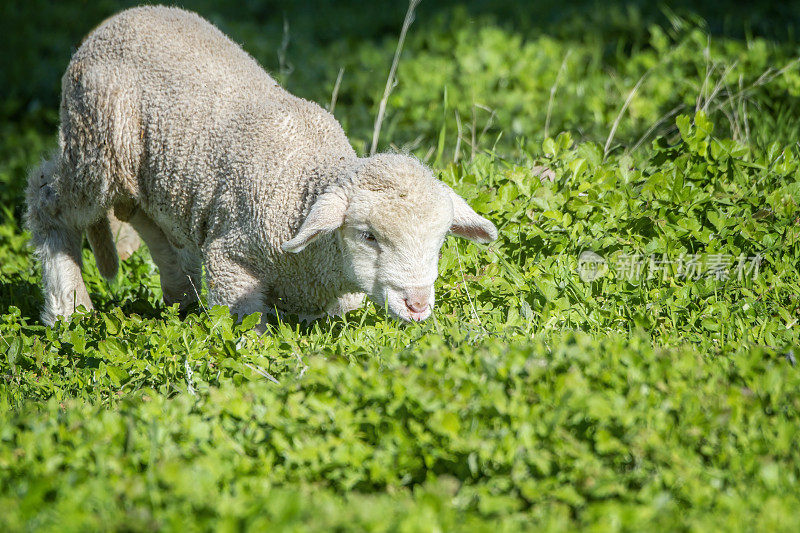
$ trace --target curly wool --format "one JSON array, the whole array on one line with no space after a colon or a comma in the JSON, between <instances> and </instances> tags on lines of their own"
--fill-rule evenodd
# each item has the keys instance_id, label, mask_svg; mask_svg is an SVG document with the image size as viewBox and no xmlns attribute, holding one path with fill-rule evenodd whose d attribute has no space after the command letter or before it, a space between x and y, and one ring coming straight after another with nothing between
<instances>
[{"instance_id":1,"label":"curly wool","mask_svg":"<svg viewBox=\"0 0 800 533\"><path fill-rule=\"evenodd\" d=\"M80 241L86 231L101 272L111 278L117 271L117 253L131 250L114 247L113 236L121 232L118 220L129 223L147 245L159 269L165 302L186 305L197 299L202 264L206 272L211 304L228 305L239 317L257 311L285 310L304 315L345 312L361 304L367 283L359 283L343 258L341 237L331 232L344 222L348 203L358 187L390 192L384 204L386 212L412 213L416 219L393 218L395 224L406 229L418 224L418 241L428 242L425 254L402 250L395 259L405 273L421 269L410 260L425 255L428 289L414 291L414 280L369 282L377 298L385 298L389 287L407 286L394 300L418 302L414 309L433 303L432 284L436 276L436 254L448 228L463 212L468 223L463 235L484 242L497 236L493 225L470 210L456 194L439 183L425 167L408 156L381 155L359 160L336 119L316 104L294 96L280 87L246 52L197 14L162 6L133 8L108 19L88 36L73 57L62 80L61 120L58 152L29 178L27 223L43 267L46 324L71 314L78 305L93 307L81 279ZM441 235L423 234L426 227L437 228ZM349 248L359 249L360 244L351 238Z\"/></svg>"},{"instance_id":2,"label":"curly wool","mask_svg":"<svg viewBox=\"0 0 800 533\"><path fill-rule=\"evenodd\" d=\"M240 263L232 269L225 265L209 265L209 270L228 270L215 282L224 286L242 274L263 279L274 278L287 271L306 282L290 286L282 283L282 307L315 314L329 305L341 289L335 275L337 265L318 260L328 255L278 255L280 244L289 239L300 224L314 197L358 160L337 120L316 104L296 97L283 90L250 56L209 23L194 13L168 7L139 7L110 18L88 36L74 56L63 78L59 171L49 183L61 205L81 206L66 214L77 227L92 226L115 204L120 219L132 219L123 207L132 204L154 222L176 249L189 249L187 262L199 264L202 254L212 258L232 255ZM240 273L239 268L257 271ZM178 298L191 299L191 293Z\"/></svg>"}]
</instances>

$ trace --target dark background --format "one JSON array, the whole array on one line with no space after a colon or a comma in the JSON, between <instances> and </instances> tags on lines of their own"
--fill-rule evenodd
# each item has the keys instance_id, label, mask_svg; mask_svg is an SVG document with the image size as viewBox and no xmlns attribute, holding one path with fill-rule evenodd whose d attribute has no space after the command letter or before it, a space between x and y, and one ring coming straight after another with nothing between
<instances>
[{"instance_id":1,"label":"dark background","mask_svg":"<svg viewBox=\"0 0 800 533\"><path fill-rule=\"evenodd\" d=\"M455 9L466 12L468 20L487 20L518 33L524 38L546 33L562 40L603 39L610 54L620 46L634 47L646 43L648 26L652 24L666 25L671 12L704 20L711 35L737 38L764 37L783 43L796 43L800 26L800 2L727 1L711 2L676 0L661 3L645 0L599 2L595 1L423 0L418 8L413 30L416 35L431 30L436 19L452 17ZM271 72L279 70L277 53L283 34L284 20L289 24L291 41L286 53L293 66L316 62L328 46L338 41L373 42L396 38L407 6L403 1L304 0L288 1L251 0L237 2L186 0L175 4L203 15L244 46ZM85 35L105 18L124 8L151 2L119 0L6 1L0 12L0 98L3 118L12 120L38 106L52 107L57 105L60 77L72 53ZM293 86L289 83L289 89L302 95L314 97L314 87Z\"/></svg>"}]
</instances>

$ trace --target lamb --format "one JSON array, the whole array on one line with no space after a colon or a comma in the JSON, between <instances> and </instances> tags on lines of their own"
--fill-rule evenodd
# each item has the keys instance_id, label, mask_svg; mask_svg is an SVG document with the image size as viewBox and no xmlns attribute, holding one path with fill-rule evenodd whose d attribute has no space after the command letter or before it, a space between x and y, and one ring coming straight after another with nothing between
<instances>
[{"instance_id":1,"label":"lamb","mask_svg":"<svg viewBox=\"0 0 800 533\"><path fill-rule=\"evenodd\" d=\"M26 220L42 270L44 299L42 321L49 325L72 315L78 306L93 308L81 275L81 246L85 232L101 273L111 280L117 273L118 257L137 243L128 230L128 223L146 244L159 271L165 303L185 307L196 301L204 269L210 305L225 305L240 318L253 313L291 312L306 317L341 314L361 306L365 295L403 321L422 321L432 313L439 252L448 232L484 244L497 238L497 229L415 158L395 153L358 158L336 118L317 105L286 92L242 49L199 15L176 8L147 6L126 10L102 23L85 40L74 55L63 77L58 151L29 175ZM114 237L121 232L127 234L115 249Z\"/></svg>"}]
</instances>

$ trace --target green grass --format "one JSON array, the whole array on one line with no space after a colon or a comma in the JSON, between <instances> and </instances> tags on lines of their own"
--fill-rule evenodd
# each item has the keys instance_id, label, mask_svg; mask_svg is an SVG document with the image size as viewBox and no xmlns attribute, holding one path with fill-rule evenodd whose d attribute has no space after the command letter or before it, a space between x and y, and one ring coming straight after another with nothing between
<instances>
[{"instance_id":1,"label":"green grass","mask_svg":"<svg viewBox=\"0 0 800 533\"><path fill-rule=\"evenodd\" d=\"M425 3L410 31L381 137L382 148L403 147L427 162L500 229L500 240L487 247L448 238L443 251L435 317L422 324L398 324L370 305L345 317L301 325L289 317L260 338L248 329L255 317L235 326L224 308L201 310L182 319L161 303L158 276L145 248L132 256L111 285L99 276L87 246L84 278L98 310L48 329L39 322L39 274L20 226L25 170L55 144L58 79L78 38L124 2L65 3L47 13L35 0L23 6L30 19L8 38L36 67L3 69L7 95L0 113L0 461L0 525L3 530L190 529L395 530L794 530L800 497L800 337L800 149L797 21L778 6L756 8L746 24L729 5L730 20L654 11L643 3L609 9L587 2L568 8L543 1L539 19L512 2L500 3L494 16L478 1L436 8ZM327 104L339 69L345 68L335 111L359 152L365 152L403 14L400 8L371 11L344 2L340 16L309 17L293 6L276 13L257 1L238 11L204 2L188 3L233 35L293 92ZM588 250L603 257L607 268L597 280L581 277L580 257ZM275 53L283 38L283 14L291 37L282 62ZM553 171L553 181L538 179L542 164ZM720 276L706 275L715 263L725 265ZM696 260L700 271L685 271L689 260ZM630 277L631 260L644 271ZM319 14L335 9L319 1Z\"/></svg>"}]
</instances>

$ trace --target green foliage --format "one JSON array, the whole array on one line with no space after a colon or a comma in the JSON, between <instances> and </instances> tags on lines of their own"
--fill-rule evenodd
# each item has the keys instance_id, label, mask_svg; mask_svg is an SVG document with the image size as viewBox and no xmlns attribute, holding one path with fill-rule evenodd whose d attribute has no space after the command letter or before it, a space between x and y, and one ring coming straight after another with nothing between
<instances>
[{"instance_id":1,"label":"green foliage","mask_svg":"<svg viewBox=\"0 0 800 533\"><path fill-rule=\"evenodd\" d=\"M225 340L209 341L198 331L215 330L220 337L240 335L218 312L187 327L172 319L148 340L151 355L162 351L157 370L149 354L124 361L106 355L118 367L81 368L89 355L71 353L68 365L93 379L80 396L92 394L108 398L102 405L83 399L52 399L2 416L0 458L3 508L18 510L2 518L14 529L25 519L47 529L70 523L77 529L174 527L191 517L197 527L285 526L431 529L498 525L510 531L530 522L559 529L623 523L632 528L689 526L758 529L787 528L793 521L798 454L795 442L800 377L770 351L759 349L728 358L709 358L691 350L659 350L642 338L591 338L584 334L555 336L548 342L473 341L452 325L442 325L444 335L397 332L405 340L376 345L372 331L353 331L316 348L306 347L300 360L291 355L302 336L264 338L267 348L249 334L235 359L223 353ZM280 386L241 366L244 360L265 364L265 353ZM174 383L168 388L143 386L139 375ZM200 338L208 351L186 353L181 336L190 344Z\"/></svg>"},{"instance_id":2,"label":"green foliage","mask_svg":"<svg viewBox=\"0 0 800 533\"><path fill-rule=\"evenodd\" d=\"M800 374L797 368L800 279L800 154L798 147L796 42L710 35L702 20L667 13L660 24L646 11L610 9L590 31L572 11L546 32L528 20L503 25L471 3L414 22L381 138L410 148L500 229L500 240L486 247L448 238L441 257L435 317L422 324L398 324L370 305L345 317L301 325L289 316L260 337L250 330L257 315L235 325L225 308L201 309L185 317L162 305L157 272L144 248L122 264L119 278L110 284L101 279L87 247L84 277L97 310L51 328L41 326L39 276L20 224L25 171L53 145L57 101L46 100L69 55L67 34L78 37L120 4L112 1L93 4L81 16L70 3L58 8L61 32L43 32L38 44L59 52L35 65L30 87L16 86L2 108L0 155L0 505L0 528L7 530L418 530L793 530L800 497ZM282 66L277 59L281 20L262 32L263 3L251 1L242 13L198 1L194 6L232 34L294 91L326 104L339 67L346 67L336 110L360 150L366 141L394 46L391 34L402 13L375 13L344 3L351 38L337 38L324 15L310 20L287 8L293 35ZM597 278L584 276L588 251L602 263ZM632 87L645 78L620 116ZM558 8L542 3L550 17Z\"/></svg>"}]
</instances>

